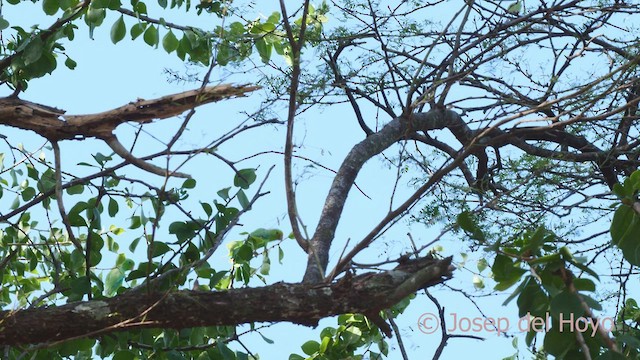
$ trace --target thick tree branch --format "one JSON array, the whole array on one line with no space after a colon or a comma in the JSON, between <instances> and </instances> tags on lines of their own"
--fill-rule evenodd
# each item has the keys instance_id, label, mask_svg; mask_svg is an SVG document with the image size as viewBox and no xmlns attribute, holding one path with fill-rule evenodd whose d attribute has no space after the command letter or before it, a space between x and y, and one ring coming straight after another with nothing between
<instances>
[{"instance_id":1,"label":"thick tree branch","mask_svg":"<svg viewBox=\"0 0 640 360\"><path fill-rule=\"evenodd\" d=\"M458 114L450 110L440 111L433 110L427 113L415 115L410 122L402 118L396 118L390 122L379 131L372 134L359 143L355 145L346 157L336 175L329 191L315 232L311 241L311 245L314 251L310 252L304 281L313 283L322 281L329 257L329 250L349 192L354 183L358 173L366 161L383 151L399 140L417 130L426 131L434 129L443 128L448 124L465 124Z\"/></svg>"},{"instance_id":2,"label":"thick tree branch","mask_svg":"<svg viewBox=\"0 0 640 360\"><path fill-rule=\"evenodd\" d=\"M154 120L171 118L195 107L229 98L241 97L260 88L257 86L223 84L184 92L149 100L140 99L123 106L96 114L76 115L64 115L65 111L52 107L10 97L0 99L0 124L35 132L53 142L63 140L82 139L92 137L103 139L112 150L132 164L149 172L163 176L169 176L188 177L188 175L175 172L169 172L132 155L126 148L119 143L113 132L120 124L131 121L141 123L146 123Z\"/></svg>"},{"instance_id":3,"label":"thick tree branch","mask_svg":"<svg viewBox=\"0 0 640 360\"><path fill-rule=\"evenodd\" d=\"M457 113L451 110L434 109L427 112L412 114L410 122L401 117L393 119L379 131L369 136L353 147L343 162L335 177L328 194L315 232L311 240L312 251L309 257L304 282L314 283L322 281L328 264L330 247L349 192L354 183L358 173L366 161L383 151L399 140L411 138L418 131L426 132L431 130L447 128L462 145L464 150L473 155L487 145L497 148L508 145L515 145L525 152L539 156L563 160L581 162L595 162L601 171L608 186L612 187L617 180L615 169L621 162L613 152L600 149L583 137L570 134L565 131L546 127L515 128L507 130L502 130L497 128L472 130ZM528 144L527 140L542 141L559 144L565 144L579 151L581 154L554 151ZM401 214L393 212L393 217ZM350 253L351 257L356 254Z\"/></svg>"},{"instance_id":4,"label":"thick tree branch","mask_svg":"<svg viewBox=\"0 0 640 360\"><path fill-rule=\"evenodd\" d=\"M6 98L0 99L0 124L22 129L33 131L50 140L69 140L89 137L104 138L111 136L113 130L122 123L131 121L142 123L150 122L157 119L166 119L180 114L194 107L230 98L246 96L244 95L260 88L256 86L223 84L218 86L208 87L203 90L193 90L149 100L139 100L120 107L99 113L83 115L64 115L65 111L48 106L14 98Z\"/></svg>"},{"instance_id":5,"label":"thick tree branch","mask_svg":"<svg viewBox=\"0 0 640 360\"><path fill-rule=\"evenodd\" d=\"M439 260L428 257L415 260L416 267L399 266L395 269L376 274L368 273L353 277L347 276L332 284L319 286L313 285L280 283L260 288L245 288L219 292L185 291L146 294L138 292L126 294L107 299L70 303L66 305L0 312L0 345L10 345L48 343L118 331L146 328L173 328L178 329L204 326L231 325L255 322L278 322L285 321L314 327L324 317L345 313L373 313L390 307L421 288L436 285L452 275L451 258Z\"/></svg>"}]
</instances>

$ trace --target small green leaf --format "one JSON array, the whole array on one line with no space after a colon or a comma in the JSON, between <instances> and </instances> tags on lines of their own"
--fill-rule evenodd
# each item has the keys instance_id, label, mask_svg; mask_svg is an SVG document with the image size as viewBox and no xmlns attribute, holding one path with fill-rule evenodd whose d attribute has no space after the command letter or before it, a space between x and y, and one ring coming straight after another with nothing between
<instances>
[{"instance_id":1,"label":"small green leaf","mask_svg":"<svg viewBox=\"0 0 640 360\"><path fill-rule=\"evenodd\" d=\"M246 210L247 209L250 207L250 202L247 197L243 190L239 190L237 194L238 200L242 208Z\"/></svg>"},{"instance_id":2,"label":"small green leaf","mask_svg":"<svg viewBox=\"0 0 640 360\"><path fill-rule=\"evenodd\" d=\"M96 27L101 25L106 15L106 12L104 8L97 8L93 6L88 9L86 14L85 17L85 21L88 25Z\"/></svg>"},{"instance_id":3,"label":"small green leaf","mask_svg":"<svg viewBox=\"0 0 640 360\"><path fill-rule=\"evenodd\" d=\"M229 192L231 188L229 187L222 189L217 192L218 193L216 194L224 200L228 200L229 198Z\"/></svg>"},{"instance_id":4,"label":"small green leaf","mask_svg":"<svg viewBox=\"0 0 640 360\"><path fill-rule=\"evenodd\" d=\"M142 225L140 216L132 216L131 219L130 229L134 229L138 228Z\"/></svg>"},{"instance_id":5,"label":"small green leaf","mask_svg":"<svg viewBox=\"0 0 640 360\"><path fill-rule=\"evenodd\" d=\"M133 10L139 14L148 14L147 8L145 3L141 1L136 1L136 3Z\"/></svg>"},{"instance_id":6,"label":"small green leaf","mask_svg":"<svg viewBox=\"0 0 640 360\"><path fill-rule=\"evenodd\" d=\"M115 44L116 44L124 38L126 34L126 28L122 14L119 19L112 26L110 35L111 37L111 41Z\"/></svg>"},{"instance_id":7,"label":"small green leaf","mask_svg":"<svg viewBox=\"0 0 640 360\"><path fill-rule=\"evenodd\" d=\"M136 358L134 353L132 351L128 350L119 350L114 353L112 360L133 360Z\"/></svg>"},{"instance_id":8,"label":"small green leaf","mask_svg":"<svg viewBox=\"0 0 640 360\"><path fill-rule=\"evenodd\" d=\"M68 57L67 57L65 61L65 66L71 70L74 70L77 65L77 62L72 59Z\"/></svg>"},{"instance_id":9,"label":"small green leaf","mask_svg":"<svg viewBox=\"0 0 640 360\"><path fill-rule=\"evenodd\" d=\"M36 36L29 41L25 48L22 57L22 61L23 59L25 65L29 65L34 63L40 59L43 53L43 43L42 39L38 36Z\"/></svg>"},{"instance_id":10,"label":"small green leaf","mask_svg":"<svg viewBox=\"0 0 640 360\"><path fill-rule=\"evenodd\" d=\"M133 25L130 30L130 34L132 38L132 40L134 40L142 34L146 28L147 24L145 23L138 23L134 25Z\"/></svg>"},{"instance_id":11,"label":"small green leaf","mask_svg":"<svg viewBox=\"0 0 640 360\"><path fill-rule=\"evenodd\" d=\"M494 280L499 284L496 284L495 289L499 291L505 290L507 289L519 281L521 276L527 271L518 266L508 257L501 254L497 254L492 269Z\"/></svg>"},{"instance_id":12,"label":"small green leaf","mask_svg":"<svg viewBox=\"0 0 640 360\"><path fill-rule=\"evenodd\" d=\"M255 46L258 51L259 54L263 63L268 64L270 60L272 51L272 47L273 48L271 44L267 44L264 38L260 38L255 41Z\"/></svg>"},{"instance_id":13,"label":"small green leaf","mask_svg":"<svg viewBox=\"0 0 640 360\"><path fill-rule=\"evenodd\" d=\"M170 30L163 38L163 39L162 43L163 47L167 53L171 53L177 49L179 45L179 41L173 32Z\"/></svg>"},{"instance_id":14,"label":"small green leaf","mask_svg":"<svg viewBox=\"0 0 640 360\"><path fill-rule=\"evenodd\" d=\"M42 6L45 13L45 14L49 15L53 15L57 12L59 8L59 4L57 0L43 0Z\"/></svg>"},{"instance_id":15,"label":"small green leaf","mask_svg":"<svg viewBox=\"0 0 640 360\"><path fill-rule=\"evenodd\" d=\"M124 272L119 268L113 268L107 275L105 281L105 287L104 291L106 296L113 296L116 292L118 288L122 285L124 278Z\"/></svg>"},{"instance_id":16,"label":"small green leaf","mask_svg":"<svg viewBox=\"0 0 640 360\"><path fill-rule=\"evenodd\" d=\"M159 42L159 36L158 29L154 26L149 26L149 27L145 32L143 36L144 42L151 46L157 46Z\"/></svg>"},{"instance_id":17,"label":"small green leaf","mask_svg":"<svg viewBox=\"0 0 640 360\"><path fill-rule=\"evenodd\" d=\"M230 61L232 58L232 52L231 45L227 42L229 41L224 41L219 44L219 45L217 49L217 54L216 59L218 63L222 66L226 66Z\"/></svg>"},{"instance_id":18,"label":"small green leaf","mask_svg":"<svg viewBox=\"0 0 640 360\"><path fill-rule=\"evenodd\" d=\"M210 217L212 214L213 210L210 204L202 202L201 201L201 206L207 215L208 216Z\"/></svg>"},{"instance_id":19,"label":"small green leaf","mask_svg":"<svg viewBox=\"0 0 640 360\"><path fill-rule=\"evenodd\" d=\"M574 331L568 331L567 328L559 329L559 324L554 323L550 329L545 333L543 345L546 352L559 358L564 358L565 354L576 346L575 336Z\"/></svg>"},{"instance_id":20,"label":"small green leaf","mask_svg":"<svg viewBox=\"0 0 640 360\"><path fill-rule=\"evenodd\" d=\"M523 281L523 286L518 288L517 290L521 290L517 300L517 304L519 309L519 316L522 317L528 314L537 317L544 317L548 311L549 299L538 283L531 277L527 277L525 281Z\"/></svg>"},{"instance_id":21,"label":"small green leaf","mask_svg":"<svg viewBox=\"0 0 640 360\"><path fill-rule=\"evenodd\" d=\"M249 187L256 179L255 169L242 169L237 172L234 178L234 186L239 187L243 189L248 189Z\"/></svg>"},{"instance_id":22,"label":"small green leaf","mask_svg":"<svg viewBox=\"0 0 640 360\"><path fill-rule=\"evenodd\" d=\"M488 263L486 259L482 258L483 259L478 260L477 265L478 270L480 273L485 270L488 266Z\"/></svg>"},{"instance_id":23,"label":"small green leaf","mask_svg":"<svg viewBox=\"0 0 640 360\"><path fill-rule=\"evenodd\" d=\"M139 236L138 238L134 239L129 246L129 249L131 252L135 252L135 250L137 247L141 239Z\"/></svg>"},{"instance_id":24,"label":"small green leaf","mask_svg":"<svg viewBox=\"0 0 640 360\"><path fill-rule=\"evenodd\" d=\"M640 236L640 217L633 208L622 204L615 212L613 218L610 230L612 239L612 243L622 250L624 258L633 265L640 266L640 244L637 240Z\"/></svg>"},{"instance_id":25,"label":"small green leaf","mask_svg":"<svg viewBox=\"0 0 640 360\"><path fill-rule=\"evenodd\" d=\"M310 340L310 341L305 342L301 347L304 353L308 355L312 355L319 351L320 345L317 341Z\"/></svg>"},{"instance_id":26,"label":"small green leaf","mask_svg":"<svg viewBox=\"0 0 640 360\"><path fill-rule=\"evenodd\" d=\"M78 194L82 194L84 190L84 185L80 184L79 185L75 185L71 187L67 188L66 192L70 195Z\"/></svg>"},{"instance_id":27,"label":"small green leaf","mask_svg":"<svg viewBox=\"0 0 640 360\"><path fill-rule=\"evenodd\" d=\"M580 300L575 293L565 290L560 293L554 297L551 301L550 305L550 309L551 315L555 318L559 318L561 313L564 319L569 319L573 313L573 318L578 318L582 316L584 312Z\"/></svg>"},{"instance_id":28,"label":"small green leaf","mask_svg":"<svg viewBox=\"0 0 640 360\"><path fill-rule=\"evenodd\" d=\"M274 341L270 339L265 337L264 335L259 332L257 333L260 334L262 338L266 343L270 344L274 344Z\"/></svg>"},{"instance_id":29,"label":"small green leaf","mask_svg":"<svg viewBox=\"0 0 640 360\"><path fill-rule=\"evenodd\" d=\"M263 261L261 266L260 269L260 273L263 275L268 275L270 271L271 262L268 256L265 251L263 258Z\"/></svg>"},{"instance_id":30,"label":"small green leaf","mask_svg":"<svg viewBox=\"0 0 640 360\"><path fill-rule=\"evenodd\" d=\"M196 180L192 178L188 178L190 179L185 180L182 186L182 188L187 189L191 189L195 188L196 184Z\"/></svg>"},{"instance_id":31,"label":"small green leaf","mask_svg":"<svg viewBox=\"0 0 640 360\"><path fill-rule=\"evenodd\" d=\"M0 30L2 30L7 29L10 25L10 23L2 16L0 16Z\"/></svg>"},{"instance_id":32,"label":"small green leaf","mask_svg":"<svg viewBox=\"0 0 640 360\"><path fill-rule=\"evenodd\" d=\"M237 263L246 263L250 261L253 257L253 252L252 248L248 245L246 244L242 244L242 245L238 247L233 249L232 255L234 259Z\"/></svg>"},{"instance_id":33,"label":"small green leaf","mask_svg":"<svg viewBox=\"0 0 640 360\"><path fill-rule=\"evenodd\" d=\"M465 232L469 234L471 238L477 240L484 243L486 239L484 234L480 228L477 224L475 220L471 215L471 213L467 211L464 211L458 215L457 219L457 223Z\"/></svg>"},{"instance_id":34,"label":"small green leaf","mask_svg":"<svg viewBox=\"0 0 640 360\"><path fill-rule=\"evenodd\" d=\"M26 201L24 202L31 200L36 194L36 190L32 187L27 187L21 193L23 201Z\"/></svg>"},{"instance_id":35,"label":"small green leaf","mask_svg":"<svg viewBox=\"0 0 640 360\"><path fill-rule=\"evenodd\" d=\"M167 244L166 244L162 242L154 242L153 244L153 248L152 257L157 257L162 255L172 250L171 249Z\"/></svg>"},{"instance_id":36,"label":"small green leaf","mask_svg":"<svg viewBox=\"0 0 640 360\"><path fill-rule=\"evenodd\" d=\"M110 198L109 200L108 207L108 212L109 216L114 217L115 217L119 210L119 206L118 203L114 198Z\"/></svg>"}]
</instances>

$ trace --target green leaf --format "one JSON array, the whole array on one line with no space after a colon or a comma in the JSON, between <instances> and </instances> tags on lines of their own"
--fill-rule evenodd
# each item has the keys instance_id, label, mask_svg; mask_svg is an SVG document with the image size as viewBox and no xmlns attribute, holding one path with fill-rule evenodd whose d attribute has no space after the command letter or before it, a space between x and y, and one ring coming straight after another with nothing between
<instances>
[{"instance_id":1,"label":"green leaf","mask_svg":"<svg viewBox=\"0 0 640 360\"><path fill-rule=\"evenodd\" d=\"M535 317L542 317L546 316L546 313L549 306L549 301L548 297L533 277L529 277L525 280L525 284L518 298L517 303L519 310L519 316L523 317L529 314Z\"/></svg>"},{"instance_id":2,"label":"green leaf","mask_svg":"<svg viewBox=\"0 0 640 360\"><path fill-rule=\"evenodd\" d=\"M74 70L77 65L77 62L72 59L68 57L67 57L64 64L65 64L65 66L71 70Z\"/></svg>"},{"instance_id":3,"label":"green leaf","mask_svg":"<svg viewBox=\"0 0 640 360\"><path fill-rule=\"evenodd\" d=\"M58 10L59 9L59 5L58 0L43 0L42 6L45 13L45 14L50 15L50 16L55 14Z\"/></svg>"},{"instance_id":4,"label":"green leaf","mask_svg":"<svg viewBox=\"0 0 640 360\"><path fill-rule=\"evenodd\" d=\"M4 17L0 15L0 31L6 29L10 26L10 24Z\"/></svg>"},{"instance_id":5,"label":"green leaf","mask_svg":"<svg viewBox=\"0 0 640 360\"><path fill-rule=\"evenodd\" d=\"M274 344L274 341L270 339L265 337L262 333L258 332L258 333L266 343L270 344Z\"/></svg>"},{"instance_id":6,"label":"green leaf","mask_svg":"<svg viewBox=\"0 0 640 360\"><path fill-rule=\"evenodd\" d=\"M152 257L157 257L162 255L166 253L172 249L166 244L162 242L154 242L153 244L153 248Z\"/></svg>"},{"instance_id":7,"label":"green leaf","mask_svg":"<svg viewBox=\"0 0 640 360\"><path fill-rule=\"evenodd\" d=\"M320 345L317 341L310 340L310 341L305 342L301 347L303 351L306 355L312 355L319 351Z\"/></svg>"},{"instance_id":8,"label":"green leaf","mask_svg":"<svg viewBox=\"0 0 640 360\"><path fill-rule=\"evenodd\" d=\"M223 189L222 189L217 192L217 195L223 199L224 200L228 200L229 198L229 192L231 188L232 187L228 187Z\"/></svg>"},{"instance_id":9,"label":"green leaf","mask_svg":"<svg viewBox=\"0 0 640 360\"><path fill-rule=\"evenodd\" d=\"M132 351L128 350L119 350L115 352L113 356L113 360L133 360L136 358L134 353Z\"/></svg>"},{"instance_id":10,"label":"green leaf","mask_svg":"<svg viewBox=\"0 0 640 360\"><path fill-rule=\"evenodd\" d=\"M249 187L256 179L255 169L242 169L237 172L234 178L234 186L239 187L243 189L248 189Z\"/></svg>"},{"instance_id":11,"label":"green leaf","mask_svg":"<svg viewBox=\"0 0 640 360\"><path fill-rule=\"evenodd\" d=\"M88 25L96 27L101 25L106 15L106 12L104 8L96 8L92 2L92 6L88 9L86 14L85 17L85 21Z\"/></svg>"},{"instance_id":12,"label":"green leaf","mask_svg":"<svg viewBox=\"0 0 640 360\"><path fill-rule=\"evenodd\" d=\"M563 355L569 351L576 346L575 338L575 334L571 331L560 331L558 328L558 324L554 323L551 328L545 334L543 345L546 352L559 358L563 358Z\"/></svg>"},{"instance_id":13,"label":"green leaf","mask_svg":"<svg viewBox=\"0 0 640 360\"><path fill-rule=\"evenodd\" d=\"M168 4L167 0L158 0L158 4L163 8L166 8Z\"/></svg>"},{"instance_id":14,"label":"green leaf","mask_svg":"<svg viewBox=\"0 0 640 360\"><path fill-rule=\"evenodd\" d=\"M483 259L478 260L477 265L478 272L482 272L488 267L488 263L486 259L482 258Z\"/></svg>"},{"instance_id":15,"label":"green leaf","mask_svg":"<svg viewBox=\"0 0 640 360\"><path fill-rule=\"evenodd\" d=\"M260 268L260 273L263 275L269 275L271 263L266 251L263 256L263 261Z\"/></svg>"},{"instance_id":16,"label":"green leaf","mask_svg":"<svg viewBox=\"0 0 640 360\"><path fill-rule=\"evenodd\" d=\"M66 189L66 191L69 195L82 194L84 190L84 185L80 184L79 185L75 185Z\"/></svg>"},{"instance_id":17,"label":"green leaf","mask_svg":"<svg viewBox=\"0 0 640 360\"><path fill-rule=\"evenodd\" d=\"M135 250L137 247L141 239L141 237L137 237L139 238L134 239L129 246L129 250L132 252L135 252Z\"/></svg>"},{"instance_id":18,"label":"green leaf","mask_svg":"<svg viewBox=\"0 0 640 360\"><path fill-rule=\"evenodd\" d=\"M563 319L569 319L573 313L573 318L577 319L583 315L584 311L582 307L580 299L573 293L567 290L560 293L554 297L551 301L550 306L550 311L552 316L557 319L559 319L561 315Z\"/></svg>"},{"instance_id":19,"label":"green leaf","mask_svg":"<svg viewBox=\"0 0 640 360\"><path fill-rule=\"evenodd\" d=\"M191 222L184 222L179 221L169 224L169 233L174 234L179 241L181 243L192 238L196 233L199 229L200 226Z\"/></svg>"},{"instance_id":20,"label":"green leaf","mask_svg":"<svg viewBox=\"0 0 640 360\"><path fill-rule=\"evenodd\" d=\"M136 3L133 10L139 14L148 14L147 8L145 3L141 1L136 1Z\"/></svg>"},{"instance_id":21,"label":"green leaf","mask_svg":"<svg viewBox=\"0 0 640 360\"><path fill-rule=\"evenodd\" d=\"M126 28L122 14L120 17L113 25L110 32L111 40L114 44L116 44L124 38L126 34Z\"/></svg>"},{"instance_id":22,"label":"green leaf","mask_svg":"<svg viewBox=\"0 0 640 360\"><path fill-rule=\"evenodd\" d=\"M521 277L526 271L518 266L516 266L510 258L501 254L496 255L496 256L492 270L494 276L494 280L499 283L495 286L495 290L502 291L507 289L519 281Z\"/></svg>"},{"instance_id":23,"label":"green leaf","mask_svg":"<svg viewBox=\"0 0 640 360\"><path fill-rule=\"evenodd\" d=\"M36 190L32 187L27 187L21 193L23 201L26 201L24 202L31 200L36 194Z\"/></svg>"},{"instance_id":24,"label":"green leaf","mask_svg":"<svg viewBox=\"0 0 640 360\"><path fill-rule=\"evenodd\" d=\"M142 34L146 28L147 24L145 23L138 23L134 25L133 25L130 30L130 34L132 38L132 40L134 40Z\"/></svg>"},{"instance_id":25,"label":"green leaf","mask_svg":"<svg viewBox=\"0 0 640 360\"><path fill-rule=\"evenodd\" d=\"M89 205L85 202L81 202L76 203L70 210L68 215L70 226L86 226L87 224L84 218L79 214L86 210Z\"/></svg>"},{"instance_id":26,"label":"green leaf","mask_svg":"<svg viewBox=\"0 0 640 360\"><path fill-rule=\"evenodd\" d=\"M125 276L123 271L119 268L113 268L107 275L105 281L105 287L104 291L106 296L112 296L116 293L117 289L121 287Z\"/></svg>"},{"instance_id":27,"label":"green leaf","mask_svg":"<svg viewBox=\"0 0 640 360\"><path fill-rule=\"evenodd\" d=\"M43 47L44 45L42 39L38 36L36 36L30 40L26 46L22 55L22 59L25 65L29 65L34 63L40 59L43 53Z\"/></svg>"},{"instance_id":28,"label":"green leaf","mask_svg":"<svg viewBox=\"0 0 640 360\"><path fill-rule=\"evenodd\" d=\"M219 44L219 45L217 49L217 54L216 59L218 63L222 66L226 66L230 61L232 58L232 51L231 46L228 41L224 41ZM183 36L183 40L185 39Z\"/></svg>"},{"instance_id":29,"label":"green leaf","mask_svg":"<svg viewBox=\"0 0 640 360\"><path fill-rule=\"evenodd\" d=\"M132 216L131 219L131 223L129 227L130 229L134 229L139 228L142 224L140 216Z\"/></svg>"},{"instance_id":30,"label":"green leaf","mask_svg":"<svg viewBox=\"0 0 640 360\"><path fill-rule=\"evenodd\" d=\"M249 245L245 244L243 244L234 250L234 252L233 257L236 262L241 263L246 263L250 261L253 257L253 250Z\"/></svg>"},{"instance_id":31,"label":"green leaf","mask_svg":"<svg viewBox=\"0 0 640 360\"><path fill-rule=\"evenodd\" d=\"M619 352L615 351L607 350L602 354L597 357L596 360L628 360L628 358ZM619 340L621 336L617 336L615 340ZM639 346L635 346L636 348Z\"/></svg>"},{"instance_id":32,"label":"green leaf","mask_svg":"<svg viewBox=\"0 0 640 360\"><path fill-rule=\"evenodd\" d=\"M210 204L202 202L200 202L200 204L203 209L209 218L210 217L212 216L213 210Z\"/></svg>"},{"instance_id":33,"label":"green leaf","mask_svg":"<svg viewBox=\"0 0 640 360\"><path fill-rule=\"evenodd\" d=\"M171 53L177 49L179 45L179 41L175 35L170 29L165 36L164 35L162 43L163 47L167 53Z\"/></svg>"},{"instance_id":34,"label":"green leaf","mask_svg":"<svg viewBox=\"0 0 640 360\"><path fill-rule=\"evenodd\" d=\"M108 212L109 216L114 217L116 216L119 210L119 206L117 201L113 198L110 198L108 204Z\"/></svg>"},{"instance_id":35,"label":"green leaf","mask_svg":"<svg viewBox=\"0 0 640 360\"><path fill-rule=\"evenodd\" d=\"M472 216L470 212L464 211L457 216L457 223L465 232L469 234L471 238L477 240L481 242L485 242L486 240L485 235L477 224L475 220Z\"/></svg>"},{"instance_id":36,"label":"green leaf","mask_svg":"<svg viewBox=\"0 0 640 360\"><path fill-rule=\"evenodd\" d=\"M191 189L195 188L196 184L196 180L192 178L188 179L183 182L182 188L187 189Z\"/></svg>"},{"instance_id":37,"label":"green leaf","mask_svg":"<svg viewBox=\"0 0 640 360\"><path fill-rule=\"evenodd\" d=\"M247 197L243 190L239 190L237 194L238 200L242 208L246 210L247 209L250 207L250 202Z\"/></svg>"},{"instance_id":38,"label":"green leaf","mask_svg":"<svg viewBox=\"0 0 640 360\"><path fill-rule=\"evenodd\" d=\"M634 209L626 205L622 205L615 211L610 230L610 232L612 239L612 243L622 250L624 258L633 265L640 266L640 242L636 240L640 237L640 216L636 213Z\"/></svg>"},{"instance_id":39,"label":"green leaf","mask_svg":"<svg viewBox=\"0 0 640 360\"><path fill-rule=\"evenodd\" d=\"M272 51L272 46L271 44L267 44L264 38L264 37L260 38L255 41L255 46L258 51L259 54L263 63L268 64L270 60Z\"/></svg>"},{"instance_id":40,"label":"green leaf","mask_svg":"<svg viewBox=\"0 0 640 360\"><path fill-rule=\"evenodd\" d=\"M159 41L159 36L158 29L154 26L149 26L149 27L145 32L143 36L144 42L151 46L157 46Z\"/></svg>"}]
</instances>

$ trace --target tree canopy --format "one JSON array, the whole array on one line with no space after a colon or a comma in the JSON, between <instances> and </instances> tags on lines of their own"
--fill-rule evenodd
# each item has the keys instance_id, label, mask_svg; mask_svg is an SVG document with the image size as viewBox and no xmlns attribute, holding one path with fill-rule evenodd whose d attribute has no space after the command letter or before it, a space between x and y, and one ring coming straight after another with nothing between
<instances>
[{"instance_id":1,"label":"tree canopy","mask_svg":"<svg viewBox=\"0 0 640 360\"><path fill-rule=\"evenodd\" d=\"M637 1L405 1L346 0L263 3L224 1L50 0L38 1L2 0L0 7L0 80L5 96L0 99L0 124L8 131L0 155L0 304L0 341L4 358L223 359L353 359L412 358L403 341L402 320L426 335L436 330L424 318L407 320L406 309L428 303L437 309L433 319L440 336L431 358L445 357L451 341L472 343L492 332L523 339L530 357L578 359L640 359L639 311L634 288L640 263L640 151L639 130L640 74L639 5ZM152 48L155 61L185 64L166 68L163 80L188 86L188 90L135 99L104 109L98 101L88 113L70 114L58 104L29 98L34 85L63 70L92 65L73 60L87 37L95 44ZM271 324L286 322L311 326L336 315L335 325L318 329L316 338L301 343L298 354L259 354L244 339L251 333L265 334ZM451 332L443 304L458 293L479 313L478 331ZM335 167L322 157L346 131L354 139ZM320 113L340 112L340 128L306 133L306 124L322 121ZM491 314L504 304L511 327L505 327ZM515 328L521 319L545 320L542 327ZM244 226L259 216L279 225L274 227ZM74 79L71 75L59 89L74 98ZM307 137L325 144L320 152L307 151ZM306 199L326 188L320 208ZM489 312L477 300L495 295L494 307ZM407 233L399 247L386 241L399 233ZM272 269L272 260L289 273L282 279ZM329 181L320 187L304 184L329 175ZM382 205L355 207L354 197ZM70 143L80 143L81 153L66 152ZM132 50L130 61L151 62ZM194 139L194 129L204 126L203 139ZM96 83L95 98L107 96ZM512 360L524 356L516 344ZM355 224L343 221L355 211ZM123 91L131 79L121 78ZM276 147L268 136L278 134Z\"/></svg>"}]
</instances>

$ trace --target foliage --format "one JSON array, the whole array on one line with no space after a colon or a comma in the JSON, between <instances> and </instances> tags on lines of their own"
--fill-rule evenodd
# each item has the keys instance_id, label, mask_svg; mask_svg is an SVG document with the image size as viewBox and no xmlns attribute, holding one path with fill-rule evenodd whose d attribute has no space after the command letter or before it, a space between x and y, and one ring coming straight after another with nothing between
<instances>
[{"instance_id":1,"label":"foliage","mask_svg":"<svg viewBox=\"0 0 640 360\"><path fill-rule=\"evenodd\" d=\"M0 122L6 126L35 131L52 145L38 151L5 138L8 151L0 155L0 198L6 209L0 212L0 302L5 310L40 309L82 301L97 303L140 291L223 291L273 285L272 262L290 266L286 243L297 243L308 263L305 279L310 287L327 285L315 280L346 282L358 271L411 269L422 252L432 254L435 241L454 243L465 251L458 266L474 274L466 299L499 293L515 318L545 321L526 331L523 342L537 358L640 359L639 306L626 287L640 265L640 176L638 39L632 35L639 24L627 19L640 8L632 1L558 1L553 4L491 1L438 2L306 1L291 13L285 6L252 19L245 2L165 0L155 2L108 0L44 0L37 3L46 21L18 27L23 20L0 16L1 46L0 83L14 94L0 100ZM84 138L82 128L53 107L23 102L17 96L28 96L29 85L57 70L61 59L70 71L80 65L70 56L78 36L97 38L102 30L114 45L130 40L174 55L197 72L200 89L163 149L138 159L107 134L89 135L109 145L114 153L92 152L91 157L63 170L58 143L70 138L51 134L45 125L15 124L14 116L49 116L79 130L76 138ZM237 324L204 327L128 326L34 346L5 346L3 356L9 359L105 358L122 359L258 359L242 339L247 333L258 333L268 343L262 323L252 320L245 332ZM309 235L297 209L293 161L320 163L303 155L303 146L294 145L294 125L309 109L349 104L362 135L337 171L315 232ZM389 321L400 338L395 321L416 298L411 294L394 308L338 315L336 327L328 326L300 346L303 355L291 354L288 359L379 359L392 355L384 334ZM242 83L249 79L264 87L261 106L226 133L202 147L177 149L204 98L204 88L218 79L214 68ZM346 242L338 259L330 251L346 199L364 163L381 153L381 163L395 172L388 211L356 244ZM256 228L235 232L242 216L254 214L272 169L239 163L269 152L284 156L286 211L291 228ZM284 151L266 150L233 162L221 150L226 143L237 142L240 135L270 125L287 125ZM377 262L366 260L382 256L371 246L404 217L441 235L416 240L409 234L411 245ZM117 122L138 121L137 140L146 125L174 105L158 102L129 104L140 117L161 103L156 117L124 118L115 108ZM168 167L176 157L202 168L225 169L215 178L188 177ZM224 242L228 264L211 261ZM452 334L444 332L434 358L439 358ZM206 18L208 28L193 27L188 21ZM424 294L442 311L436 296L425 288ZM25 6L19 0L6 0L5 8ZM144 162L167 163L162 172ZM202 195L206 186L216 198ZM521 61L535 54L538 62ZM406 183L410 193L396 190Z\"/></svg>"}]
</instances>

